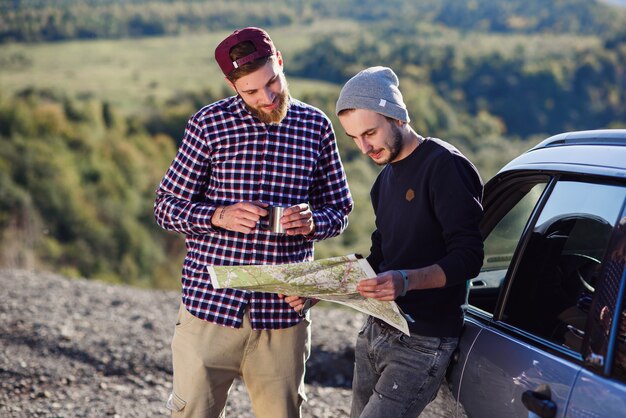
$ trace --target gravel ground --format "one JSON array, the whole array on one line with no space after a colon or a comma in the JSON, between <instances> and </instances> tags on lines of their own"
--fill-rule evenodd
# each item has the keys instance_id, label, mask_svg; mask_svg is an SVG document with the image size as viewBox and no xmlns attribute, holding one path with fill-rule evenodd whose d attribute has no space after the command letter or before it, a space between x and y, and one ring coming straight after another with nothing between
<instances>
[{"instance_id":1,"label":"gravel ground","mask_svg":"<svg viewBox=\"0 0 626 418\"><path fill-rule=\"evenodd\" d=\"M169 415L163 405L171 389L170 343L179 302L179 291L144 290L79 279L70 279L53 274L0 268L0 417L151 417ZM303 407L303 417L340 418L349 416L354 340L365 315L349 309L329 307L317 307L312 310L312 352L306 375L308 401ZM245 418L253 416L243 382L237 381L232 390L227 408L227 416ZM454 401L445 385L436 400L427 407L421 417L429 418L454 416Z\"/></svg>"}]
</instances>

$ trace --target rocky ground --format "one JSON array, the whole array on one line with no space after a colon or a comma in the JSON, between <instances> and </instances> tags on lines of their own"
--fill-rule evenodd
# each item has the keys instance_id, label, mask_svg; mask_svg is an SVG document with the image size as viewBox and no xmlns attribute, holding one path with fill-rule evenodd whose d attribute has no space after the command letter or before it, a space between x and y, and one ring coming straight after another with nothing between
<instances>
[{"instance_id":1,"label":"rocky ground","mask_svg":"<svg viewBox=\"0 0 626 418\"><path fill-rule=\"evenodd\" d=\"M169 415L163 404L171 389L170 342L179 301L179 292L146 290L106 284L94 281L71 279L48 273L37 273L18 270L0 269L0 417L151 417ZM303 408L303 417L334 418L347 417L349 412L354 338L364 318L358 311L332 307L317 307L312 310L313 346L306 377L309 400ZM245 388L241 382L236 382L229 399L227 417L253 417ZM454 416L454 402L446 387L442 387L437 398L421 416L427 418Z\"/></svg>"}]
</instances>

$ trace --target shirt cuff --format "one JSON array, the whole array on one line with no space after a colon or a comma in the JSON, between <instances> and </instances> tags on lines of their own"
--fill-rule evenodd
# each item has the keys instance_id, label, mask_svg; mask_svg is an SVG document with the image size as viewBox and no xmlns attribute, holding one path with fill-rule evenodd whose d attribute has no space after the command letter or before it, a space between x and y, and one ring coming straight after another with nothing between
<instances>
[{"instance_id":1,"label":"shirt cuff","mask_svg":"<svg viewBox=\"0 0 626 418\"><path fill-rule=\"evenodd\" d=\"M217 207L212 205L204 205L198 210L197 215L198 226L200 224L202 229L208 232L217 232L220 228L216 227L211 223L211 219L216 210Z\"/></svg>"}]
</instances>

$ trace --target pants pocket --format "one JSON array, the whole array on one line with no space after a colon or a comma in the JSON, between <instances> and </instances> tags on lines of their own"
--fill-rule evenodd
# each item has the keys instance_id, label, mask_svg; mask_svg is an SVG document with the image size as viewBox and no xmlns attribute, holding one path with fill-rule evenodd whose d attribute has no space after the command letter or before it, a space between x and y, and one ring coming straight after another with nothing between
<instances>
[{"instance_id":1,"label":"pants pocket","mask_svg":"<svg viewBox=\"0 0 626 418\"><path fill-rule=\"evenodd\" d=\"M195 316L190 313L182 303L181 303L178 314L176 324L176 328L181 328L187 325L193 321L195 317Z\"/></svg>"}]
</instances>

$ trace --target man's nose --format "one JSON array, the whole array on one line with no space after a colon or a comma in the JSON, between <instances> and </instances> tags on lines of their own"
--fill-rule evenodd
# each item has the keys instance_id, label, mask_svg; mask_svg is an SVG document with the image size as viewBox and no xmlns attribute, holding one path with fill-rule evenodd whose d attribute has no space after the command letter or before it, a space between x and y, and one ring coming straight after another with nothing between
<instances>
[{"instance_id":1,"label":"man's nose","mask_svg":"<svg viewBox=\"0 0 626 418\"><path fill-rule=\"evenodd\" d=\"M356 139L357 145L358 147L363 154L367 154L372 148L363 138L358 138Z\"/></svg>"},{"instance_id":2,"label":"man's nose","mask_svg":"<svg viewBox=\"0 0 626 418\"><path fill-rule=\"evenodd\" d=\"M263 94L263 98L264 104L268 105L272 103L275 97L275 95L273 91L268 87L266 87L262 90Z\"/></svg>"}]
</instances>

